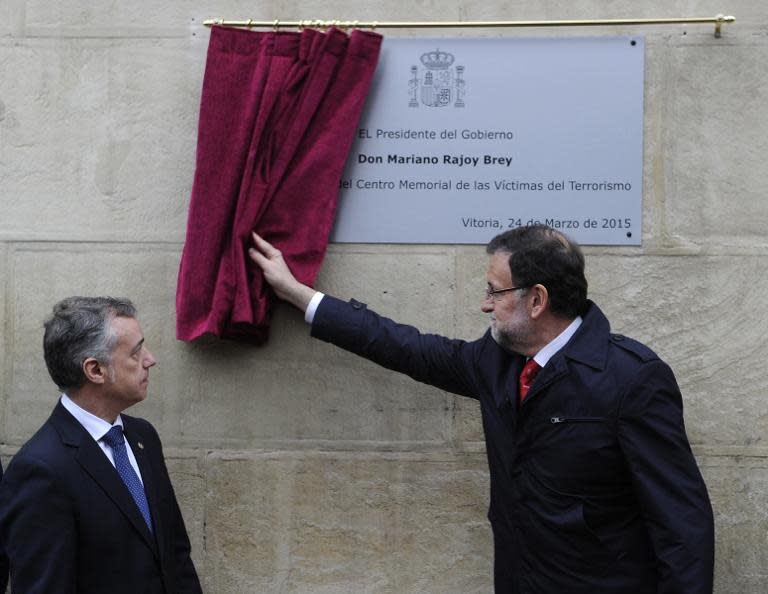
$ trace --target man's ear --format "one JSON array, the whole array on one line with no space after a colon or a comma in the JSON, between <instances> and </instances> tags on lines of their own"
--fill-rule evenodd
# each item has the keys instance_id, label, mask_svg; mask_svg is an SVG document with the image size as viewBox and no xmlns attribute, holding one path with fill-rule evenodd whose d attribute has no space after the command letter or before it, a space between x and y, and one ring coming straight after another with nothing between
<instances>
[{"instance_id":1,"label":"man's ear","mask_svg":"<svg viewBox=\"0 0 768 594\"><path fill-rule=\"evenodd\" d=\"M548 309L549 301L548 292L545 286L540 284L536 284L529 288L529 297L528 302L530 310L530 315L533 319L537 319Z\"/></svg>"},{"instance_id":2,"label":"man's ear","mask_svg":"<svg viewBox=\"0 0 768 594\"><path fill-rule=\"evenodd\" d=\"M104 384L108 375L108 366L94 358L90 357L83 362L82 368L86 378L90 382L96 384Z\"/></svg>"}]
</instances>

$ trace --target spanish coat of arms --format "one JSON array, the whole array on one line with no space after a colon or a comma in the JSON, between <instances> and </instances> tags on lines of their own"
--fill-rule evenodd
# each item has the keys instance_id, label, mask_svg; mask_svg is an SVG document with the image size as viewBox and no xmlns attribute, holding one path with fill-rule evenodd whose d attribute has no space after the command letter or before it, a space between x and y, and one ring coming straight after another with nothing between
<instances>
[{"instance_id":1,"label":"spanish coat of arms","mask_svg":"<svg viewBox=\"0 0 768 594\"><path fill-rule=\"evenodd\" d=\"M443 107L452 105L456 107L464 107L465 80L463 80L464 66L452 66L456 58L450 53L437 49L420 55L420 61L423 67L411 66L411 76L409 80L409 107L419 107L419 99L423 105L430 107Z\"/></svg>"}]
</instances>

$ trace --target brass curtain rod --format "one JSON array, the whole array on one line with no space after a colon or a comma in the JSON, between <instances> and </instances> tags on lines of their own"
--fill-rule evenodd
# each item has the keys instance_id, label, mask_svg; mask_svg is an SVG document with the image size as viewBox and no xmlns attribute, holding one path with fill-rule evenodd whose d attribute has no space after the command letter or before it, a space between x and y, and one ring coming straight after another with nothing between
<instances>
[{"instance_id":1,"label":"brass curtain rod","mask_svg":"<svg viewBox=\"0 0 768 594\"><path fill-rule=\"evenodd\" d=\"M276 30L283 28L323 28L336 27L342 29L366 28L364 29L391 28L489 28L503 27L510 28L533 27L570 27L593 26L646 25L700 24L715 24L715 37L720 37L723 23L735 23L735 17L719 14L714 17L687 17L640 19L603 19L569 20L511 21L402 22L354 21L328 20L309 20L287 21L276 19L271 21L211 19L204 21L204 25L210 27L216 25L221 26L251 28L272 28Z\"/></svg>"}]
</instances>

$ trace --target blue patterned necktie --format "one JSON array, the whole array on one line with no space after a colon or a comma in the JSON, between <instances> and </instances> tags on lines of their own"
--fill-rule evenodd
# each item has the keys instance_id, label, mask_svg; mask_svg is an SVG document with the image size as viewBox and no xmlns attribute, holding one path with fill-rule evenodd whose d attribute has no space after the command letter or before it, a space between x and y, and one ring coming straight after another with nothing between
<instances>
[{"instance_id":1,"label":"blue patterned necktie","mask_svg":"<svg viewBox=\"0 0 768 594\"><path fill-rule=\"evenodd\" d=\"M147 500L144 488L137 474L130 463L121 426L115 424L101 439L109 445L112 450L115 466L117 471L137 505L151 533L152 531L152 524Z\"/></svg>"}]
</instances>

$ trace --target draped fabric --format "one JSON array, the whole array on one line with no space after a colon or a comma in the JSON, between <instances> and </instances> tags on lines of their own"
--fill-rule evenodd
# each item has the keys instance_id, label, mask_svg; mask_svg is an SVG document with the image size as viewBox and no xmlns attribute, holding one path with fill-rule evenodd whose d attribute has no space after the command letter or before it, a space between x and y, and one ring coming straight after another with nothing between
<instances>
[{"instance_id":1,"label":"draped fabric","mask_svg":"<svg viewBox=\"0 0 768 594\"><path fill-rule=\"evenodd\" d=\"M275 297L259 270L246 262L252 228L279 248L298 280L312 286L323 259L334 217L339 183L378 56L382 37L375 33L355 30L349 36L335 28L325 33L309 29L298 32L257 32L225 27L212 27L202 91L194 183L190 202L187 231L177 285L177 338L190 341L207 333L258 344L266 341Z\"/></svg>"}]
</instances>

